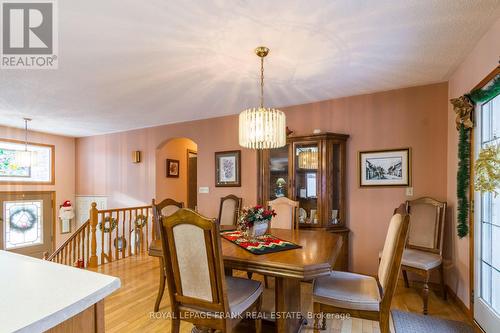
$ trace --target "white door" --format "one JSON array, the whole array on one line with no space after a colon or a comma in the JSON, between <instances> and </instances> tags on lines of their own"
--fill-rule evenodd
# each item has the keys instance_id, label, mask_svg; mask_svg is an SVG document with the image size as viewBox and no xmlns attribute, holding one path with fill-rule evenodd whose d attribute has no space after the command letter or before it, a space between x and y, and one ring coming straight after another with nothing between
<instances>
[{"instance_id":1,"label":"white door","mask_svg":"<svg viewBox=\"0 0 500 333\"><path fill-rule=\"evenodd\" d=\"M487 332L498 332L500 325L500 194L496 197L490 193L475 193L475 228L474 232L475 238L474 292L474 317L478 324ZM480 148L489 145L500 145L500 95L492 100L476 108L477 124L475 141L476 145L475 150L477 155Z\"/></svg>"}]
</instances>

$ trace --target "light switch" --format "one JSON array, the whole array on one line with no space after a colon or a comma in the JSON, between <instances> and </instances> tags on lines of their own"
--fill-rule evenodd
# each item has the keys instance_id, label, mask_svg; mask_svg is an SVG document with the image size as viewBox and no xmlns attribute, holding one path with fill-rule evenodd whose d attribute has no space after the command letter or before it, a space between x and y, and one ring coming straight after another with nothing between
<instances>
[{"instance_id":1,"label":"light switch","mask_svg":"<svg viewBox=\"0 0 500 333\"><path fill-rule=\"evenodd\" d=\"M199 193L209 193L209 187L199 187Z\"/></svg>"},{"instance_id":2,"label":"light switch","mask_svg":"<svg viewBox=\"0 0 500 333\"><path fill-rule=\"evenodd\" d=\"M407 187L406 190L406 196L410 197L413 196L413 187Z\"/></svg>"}]
</instances>

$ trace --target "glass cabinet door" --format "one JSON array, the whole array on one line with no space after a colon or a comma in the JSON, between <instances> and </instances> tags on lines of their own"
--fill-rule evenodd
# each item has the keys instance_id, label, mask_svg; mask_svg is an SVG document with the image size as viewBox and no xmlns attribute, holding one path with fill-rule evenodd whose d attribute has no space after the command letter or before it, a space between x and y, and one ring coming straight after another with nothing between
<instances>
[{"instance_id":1,"label":"glass cabinet door","mask_svg":"<svg viewBox=\"0 0 500 333\"><path fill-rule=\"evenodd\" d=\"M280 197L289 197L289 190L288 186L289 182L289 145L280 148L274 149L269 149L269 192L267 195L266 201L273 200Z\"/></svg>"},{"instance_id":2,"label":"glass cabinet door","mask_svg":"<svg viewBox=\"0 0 500 333\"><path fill-rule=\"evenodd\" d=\"M298 217L299 223L304 224L318 225L321 223L320 212L318 205L318 198L320 195L320 175L319 171L320 161L320 146L319 142L311 141L309 142L300 142L294 143L293 149L294 163L294 170L295 170L293 187L295 200L299 201L299 207Z\"/></svg>"},{"instance_id":3,"label":"glass cabinet door","mask_svg":"<svg viewBox=\"0 0 500 333\"><path fill-rule=\"evenodd\" d=\"M328 163L330 167L329 170L330 174L327 178L331 183L331 189L329 192L328 204L329 208L327 212L327 223L331 225L335 225L337 226L343 222L343 215L341 199L342 189L343 184L342 183L342 156L343 152L342 150L343 148L341 144L335 143L331 143L331 154L329 154L330 163Z\"/></svg>"}]
</instances>

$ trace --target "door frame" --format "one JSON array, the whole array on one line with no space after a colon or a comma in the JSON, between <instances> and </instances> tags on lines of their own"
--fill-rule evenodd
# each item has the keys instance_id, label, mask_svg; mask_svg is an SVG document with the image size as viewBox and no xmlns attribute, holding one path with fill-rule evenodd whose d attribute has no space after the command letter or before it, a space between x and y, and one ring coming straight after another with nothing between
<instances>
[{"instance_id":1,"label":"door frame","mask_svg":"<svg viewBox=\"0 0 500 333\"><path fill-rule=\"evenodd\" d=\"M56 219L57 221L56 212L56 191L0 191L0 194L12 195L27 194L35 195L38 194L50 194L52 205L51 203L53 213L52 222L52 228L51 243L52 251L56 250L55 249L56 241Z\"/></svg>"},{"instance_id":2,"label":"door frame","mask_svg":"<svg viewBox=\"0 0 500 333\"><path fill-rule=\"evenodd\" d=\"M187 194L185 206L188 207L190 200L190 179L189 174L190 158L190 154L195 154L198 158L198 152L197 150L187 149L186 156L186 184ZM198 189L198 186L196 186L196 189ZM198 190L197 192L196 190L196 196L197 194Z\"/></svg>"},{"instance_id":3,"label":"door frame","mask_svg":"<svg viewBox=\"0 0 500 333\"><path fill-rule=\"evenodd\" d=\"M475 275L475 249L476 245L475 238L475 209L476 193L474 189L474 180L475 176L474 171L474 164L477 152L476 136L478 135L476 129L477 121L476 108L474 109L473 118L474 126L471 130L470 135L470 157L470 167L469 174L470 172L469 187L469 205L470 209L469 214L469 312L470 318L476 328L484 332L479 324L476 322L474 313L475 287L476 282ZM500 74L500 65L494 69L471 90L480 89L487 85L496 75Z\"/></svg>"}]
</instances>

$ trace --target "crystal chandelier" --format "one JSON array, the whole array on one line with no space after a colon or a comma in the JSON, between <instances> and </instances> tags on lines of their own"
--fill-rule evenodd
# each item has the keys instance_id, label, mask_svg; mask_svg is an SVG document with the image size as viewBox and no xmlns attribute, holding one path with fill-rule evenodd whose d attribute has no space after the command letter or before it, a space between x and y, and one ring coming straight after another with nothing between
<instances>
[{"instance_id":1,"label":"crystal chandelier","mask_svg":"<svg viewBox=\"0 0 500 333\"><path fill-rule=\"evenodd\" d=\"M15 158L15 162L16 166L21 167L31 167L31 160L32 156L31 151L28 150L28 122L32 120L29 118L23 118L25 123L25 149L22 151L16 151Z\"/></svg>"},{"instance_id":2,"label":"crystal chandelier","mask_svg":"<svg viewBox=\"0 0 500 333\"><path fill-rule=\"evenodd\" d=\"M282 147L286 145L286 117L284 112L276 109L264 107L264 59L270 51L267 47L262 46L255 48L255 53L261 58L260 103L260 107L256 108L252 108L242 111L239 116L239 144L243 147L253 149L269 149Z\"/></svg>"}]
</instances>

